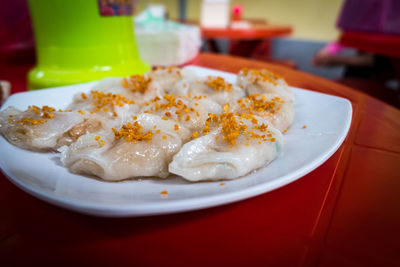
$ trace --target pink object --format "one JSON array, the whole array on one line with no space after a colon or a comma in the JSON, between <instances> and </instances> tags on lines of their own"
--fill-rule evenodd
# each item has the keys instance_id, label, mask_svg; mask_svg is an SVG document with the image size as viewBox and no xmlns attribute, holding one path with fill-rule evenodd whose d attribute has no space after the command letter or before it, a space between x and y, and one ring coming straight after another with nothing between
<instances>
[{"instance_id":1,"label":"pink object","mask_svg":"<svg viewBox=\"0 0 400 267\"><path fill-rule=\"evenodd\" d=\"M242 20L242 13L243 9L241 5L237 4L235 4L232 8L232 20L234 21L238 21Z\"/></svg>"},{"instance_id":2,"label":"pink object","mask_svg":"<svg viewBox=\"0 0 400 267\"><path fill-rule=\"evenodd\" d=\"M334 55L338 53L344 49L345 47L345 46L339 43L335 42L332 42L328 44L324 49L326 51L331 55Z\"/></svg>"},{"instance_id":3,"label":"pink object","mask_svg":"<svg viewBox=\"0 0 400 267\"><path fill-rule=\"evenodd\" d=\"M236 14L242 14L242 6L237 4L233 6L233 12Z\"/></svg>"}]
</instances>

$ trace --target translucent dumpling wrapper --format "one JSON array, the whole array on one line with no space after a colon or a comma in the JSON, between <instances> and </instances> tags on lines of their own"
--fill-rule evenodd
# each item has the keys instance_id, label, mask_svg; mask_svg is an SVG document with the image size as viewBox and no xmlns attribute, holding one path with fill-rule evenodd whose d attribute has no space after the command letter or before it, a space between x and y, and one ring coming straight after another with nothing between
<instances>
[{"instance_id":1,"label":"translucent dumpling wrapper","mask_svg":"<svg viewBox=\"0 0 400 267\"><path fill-rule=\"evenodd\" d=\"M222 77L214 76L205 77L193 79L186 79L181 81L177 83L171 92L175 95L180 96L204 96L213 101L223 106L228 103L232 102L245 96L245 92L241 88L226 81Z\"/></svg>"},{"instance_id":2,"label":"translucent dumpling wrapper","mask_svg":"<svg viewBox=\"0 0 400 267\"><path fill-rule=\"evenodd\" d=\"M136 104L143 105L143 103L157 97L161 97L166 93L168 93L175 83L186 78L195 76L193 72L187 69L183 69L175 67L169 67L167 68L162 68L140 75L133 75L123 78L112 77L101 80L97 85L92 88L93 91L99 91L121 95L136 102Z\"/></svg>"},{"instance_id":3,"label":"translucent dumpling wrapper","mask_svg":"<svg viewBox=\"0 0 400 267\"><path fill-rule=\"evenodd\" d=\"M255 94L238 100L230 106L229 110L235 113L250 113L258 116L263 118L267 120L276 128L282 132L284 132L290 127L294 120L295 111L294 111L293 102L285 100L276 94L270 94L265 94L261 95Z\"/></svg>"},{"instance_id":4,"label":"translucent dumpling wrapper","mask_svg":"<svg viewBox=\"0 0 400 267\"><path fill-rule=\"evenodd\" d=\"M133 100L136 104L141 105L145 102L151 100L157 96L161 96L165 93L161 86L150 78L145 75L132 75L125 78L114 78L116 77L105 78L92 88L92 91L98 91L120 95L121 95L130 100Z\"/></svg>"},{"instance_id":5,"label":"translucent dumpling wrapper","mask_svg":"<svg viewBox=\"0 0 400 267\"><path fill-rule=\"evenodd\" d=\"M54 150L63 145L68 145L76 140L80 136L89 132L97 131L102 128L106 121L96 115L75 111L56 111L53 107L44 106L40 108L36 106L30 106L27 110L23 111L18 110L11 106L0 112L0 133L11 143L22 148L39 151L47 151Z\"/></svg>"},{"instance_id":6,"label":"translucent dumpling wrapper","mask_svg":"<svg viewBox=\"0 0 400 267\"><path fill-rule=\"evenodd\" d=\"M247 115L238 116L231 113L224 113L218 116L211 116L204 130L204 135L193 140L185 144L175 156L169 166L169 171L174 174L179 175L187 180L193 181L235 179L267 165L276 158L280 151L283 144L283 137L280 131L268 124L268 121L261 118L247 114Z\"/></svg>"},{"instance_id":7,"label":"translucent dumpling wrapper","mask_svg":"<svg viewBox=\"0 0 400 267\"><path fill-rule=\"evenodd\" d=\"M87 94L83 93L79 93L74 96L73 101L67 108L73 110L79 110L80 112L84 112L95 113L102 116L112 119L117 117L122 120L125 120L133 114L137 113L140 108L133 100L127 98L122 95L109 92L97 91L92 91Z\"/></svg>"},{"instance_id":8,"label":"translucent dumpling wrapper","mask_svg":"<svg viewBox=\"0 0 400 267\"><path fill-rule=\"evenodd\" d=\"M147 73L146 76L151 77L153 81L155 81L163 88L165 93L169 93L176 83L184 79L192 78L196 78L196 74L191 70L186 68L172 67L168 67L164 68L157 68L157 69Z\"/></svg>"},{"instance_id":9,"label":"translucent dumpling wrapper","mask_svg":"<svg viewBox=\"0 0 400 267\"><path fill-rule=\"evenodd\" d=\"M264 69L260 70L243 68L237 76L237 84L245 90L247 95L260 94L273 93L278 95L287 101L293 102L295 98L293 92L282 77L268 70Z\"/></svg>"},{"instance_id":10,"label":"translucent dumpling wrapper","mask_svg":"<svg viewBox=\"0 0 400 267\"><path fill-rule=\"evenodd\" d=\"M160 116L149 114L141 114L133 117L130 121L126 122L119 128L81 136L75 143L68 147L64 147L60 148L61 156L61 161L71 172L83 174L93 175L108 181L118 181L130 178L139 177L157 177L166 178L169 174L168 169L168 165L171 161L172 157L191 136L190 131L183 126L175 127L177 122L162 120Z\"/></svg>"},{"instance_id":11,"label":"translucent dumpling wrapper","mask_svg":"<svg viewBox=\"0 0 400 267\"><path fill-rule=\"evenodd\" d=\"M187 97L176 97L172 94L165 94L162 99L156 98L144 106L141 111L147 113L156 114L162 117L163 119L175 121L192 131L200 131L203 127L209 113L218 114L222 113L222 107L214 101L205 98L201 96Z\"/></svg>"}]
</instances>

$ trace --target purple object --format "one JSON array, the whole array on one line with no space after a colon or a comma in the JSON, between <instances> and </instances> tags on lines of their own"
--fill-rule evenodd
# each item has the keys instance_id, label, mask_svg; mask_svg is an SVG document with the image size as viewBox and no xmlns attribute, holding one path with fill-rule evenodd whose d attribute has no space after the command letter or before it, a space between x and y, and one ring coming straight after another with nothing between
<instances>
[{"instance_id":1,"label":"purple object","mask_svg":"<svg viewBox=\"0 0 400 267\"><path fill-rule=\"evenodd\" d=\"M33 33L32 31L29 13L28 5L26 0L14 0L12 1L0 1L0 54L3 55L11 53L17 51L33 49L34 45Z\"/></svg>"},{"instance_id":2,"label":"purple object","mask_svg":"<svg viewBox=\"0 0 400 267\"><path fill-rule=\"evenodd\" d=\"M337 25L340 29L350 31L359 31L364 32L392 34L400 34L400 0L346 0L343 5Z\"/></svg>"}]
</instances>

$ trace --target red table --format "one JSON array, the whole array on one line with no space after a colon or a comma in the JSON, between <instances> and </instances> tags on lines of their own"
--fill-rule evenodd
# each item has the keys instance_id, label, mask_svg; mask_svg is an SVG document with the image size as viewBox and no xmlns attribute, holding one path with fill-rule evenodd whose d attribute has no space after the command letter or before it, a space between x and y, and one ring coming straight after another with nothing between
<instances>
[{"instance_id":1,"label":"red table","mask_svg":"<svg viewBox=\"0 0 400 267\"><path fill-rule=\"evenodd\" d=\"M237 73L241 67L268 68L286 77L290 85L348 98L352 102L354 113L350 131L344 143L333 156L317 169L295 182L266 194L236 203L208 209L178 214L139 218L117 219L96 218L75 213L45 203L19 190L4 177L0 177L0 261L2 266L26 264L33 265L68 264L115 265L128 264L133 266L150 265L185 266L272 266L400 266L400 260L400 111L360 92L324 79L280 66L232 57L207 54L200 54L193 64ZM22 88L26 66L18 64L7 66L7 71L0 79L9 78L17 90Z\"/></svg>"},{"instance_id":2,"label":"red table","mask_svg":"<svg viewBox=\"0 0 400 267\"><path fill-rule=\"evenodd\" d=\"M227 38L233 40L246 40L263 39L267 39L278 36L284 36L290 34L292 31L292 27L285 25L273 25L264 24L260 25L255 25L249 28L244 29L238 28L201 28L202 34L203 37L208 39L221 38Z\"/></svg>"},{"instance_id":3,"label":"red table","mask_svg":"<svg viewBox=\"0 0 400 267\"><path fill-rule=\"evenodd\" d=\"M229 54L245 57L250 57L257 53L258 57L261 52L263 58L267 59L269 58L270 42L270 38L286 36L292 33L292 27L285 25L270 25L265 22L254 21L249 21L251 26L252 27L244 29L238 28L201 28L202 37L206 39L210 51L215 52L219 51L214 39L226 38L229 42Z\"/></svg>"}]
</instances>

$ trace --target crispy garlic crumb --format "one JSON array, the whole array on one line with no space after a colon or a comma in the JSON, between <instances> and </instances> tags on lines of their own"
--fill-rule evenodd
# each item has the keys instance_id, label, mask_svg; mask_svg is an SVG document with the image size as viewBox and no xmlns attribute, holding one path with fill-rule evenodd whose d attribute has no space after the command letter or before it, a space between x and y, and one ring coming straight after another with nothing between
<instances>
[{"instance_id":1,"label":"crispy garlic crumb","mask_svg":"<svg viewBox=\"0 0 400 267\"><path fill-rule=\"evenodd\" d=\"M225 80L221 77L217 76L219 77L214 78L210 76L209 76L207 81L206 84L207 85L212 88L215 90L213 91L222 91L229 92L232 88L232 84L225 82Z\"/></svg>"},{"instance_id":2,"label":"crispy garlic crumb","mask_svg":"<svg viewBox=\"0 0 400 267\"><path fill-rule=\"evenodd\" d=\"M136 120L133 124L129 122L128 123L123 125L119 131L115 130L117 129L112 128L112 132L113 131L115 136L115 140L120 140L118 139L123 138L128 142L132 142L135 144L139 141L145 141L150 142L152 139L153 132L149 131L146 133L142 131L143 128Z\"/></svg>"},{"instance_id":3,"label":"crispy garlic crumb","mask_svg":"<svg viewBox=\"0 0 400 267\"><path fill-rule=\"evenodd\" d=\"M278 80L282 80L282 77L266 69L259 70L255 69L252 69L244 68L240 71L246 76L251 75L251 77L249 79L250 82L255 82L255 83L260 81L264 82L268 82L274 84L274 85L278 85L277 79Z\"/></svg>"},{"instance_id":4,"label":"crispy garlic crumb","mask_svg":"<svg viewBox=\"0 0 400 267\"><path fill-rule=\"evenodd\" d=\"M133 92L145 93L148 88L149 84L152 82L152 78L151 77L147 77L147 78L143 75L132 75L127 78L123 78L121 81L121 86Z\"/></svg>"},{"instance_id":5,"label":"crispy garlic crumb","mask_svg":"<svg viewBox=\"0 0 400 267\"><path fill-rule=\"evenodd\" d=\"M166 190L164 190L160 192L160 197L163 199L167 199L169 194L170 193Z\"/></svg>"},{"instance_id":6,"label":"crispy garlic crumb","mask_svg":"<svg viewBox=\"0 0 400 267\"><path fill-rule=\"evenodd\" d=\"M94 138L98 143L99 144L103 147L106 143L104 140L102 140L100 136L95 136L95 138Z\"/></svg>"},{"instance_id":7,"label":"crispy garlic crumb","mask_svg":"<svg viewBox=\"0 0 400 267\"><path fill-rule=\"evenodd\" d=\"M18 120L15 122L20 123L26 125L32 125L43 124L45 120L41 119L36 120L31 118L22 118Z\"/></svg>"},{"instance_id":8,"label":"crispy garlic crumb","mask_svg":"<svg viewBox=\"0 0 400 267\"><path fill-rule=\"evenodd\" d=\"M181 99L177 98L172 94L165 94L162 99L158 97L156 97L151 101L153 104L149 109L144 111L144 113L153 113L162 112L162 120L168 120L169 118L174 119L174 121L184 120L185 121L189 121L191 117L189 114L193 116L200 116L200 114L197 110L192 107L188 107ZM176 119L172 118L173 114L179 118ZM192 98L195 99L200 99L203 97Z\"/></svg>"},{"instance_id":9,"label":"crispy garlic crumb","mask_svg":"<svg viewBox=\"0 0 400 267\"><path fill-rule=\"evenodd\" d=\"M226 113L229 109L229 104L227 104L223 106L224 113L225 111Z\"/></svg>"},{"instance_id":10,"label":"crispy garlic crumb","mask_svg":"<svg viewBox=\"0 0 400 267\"><path fill-rule=\"evenodd\" d=\"M212 126L221 127L222 133L222 139L229 143L233 147L236 143L236 139L241 135L247 138L245 140L259 139L258 144L263 143L260 141L267 142L265 141L275 142L276 138L272 138L272 133L268 129L268 125L264 124L259 125L257 119L253 115L248 113L244 113L238 116L230 112L226 112L219 115L214 114L210 113L205 123L205 126L203 130L203 134L206 135L209 133ZM250 128L244 123L244 119L249 121L253 124ZM253 130L257 130L266 134L258 134Z\"/></svg>"},{"instance_id":11,"label":"crispy garlic crumb","mask_svg":"<svg viewBox=\"0 0 400 267\"><path fill-rule=\"evenodd\" d=\"M92 105L95 106L95 111L98 112L102 109L104 112L108 112L110 110L108 107L112 108L115 106L123 107L126 104L130 105L131 104L135 104L134 100L130 100L119 94L107 93L99 91L91 91L90 95L88 96L83 97L83 99L88 99L86 98L90 97L92 101ZM118 116L117 115L114 111L113 114L114 116Z\"/></svg>"},{"instance_id":12,"label":"crispy garlic crumb","mask_svg":"<svg viewBox=\"0 0 400 267\"><path fill-rule=\"evenodd\" d=\"M180 77L181 75L181 68L177 66L171 66L165 67L159 66L157 67L156 67L155 71L166 70L167 70L168 73L171 74L175 71L178 76Z\"/></svg>"},{"instance_id":13,"label":"crispy garlic crumb","mask_svg":"<svg viewBox=\"0 0 400 267\"><path fill-rule=\"evenodd\" d=\"M281 105L286 102L279 97L278 96L269 100L268 101L264 95L255 94L247 97L246 98L237 100L239 107L250 113L258 112L262 112L266 111L271 113L275 113L281 109Z\"/></svg>"},{"instance_id":14,"label":"crispy garlic crumb","mask_svg":"<svg viewBox=\"0 0 400 267\"><path fill-rule=\"evenodd\" d=\"M57 111L53 108L46 105L41 108L33 105L28 107L27 111L28 111L32 110L35 115L39 116L39 119L36 119L28 117L24 117L18 120L16 120L15 122L21 124L21 128L22 126L23 125L33 125L42 124L48 121L46 120L49 119L53 119L54 117L54 112ZM7 120L11 123L15 121L14 120L12 119Z\"/></svg>"}]
</instances>

